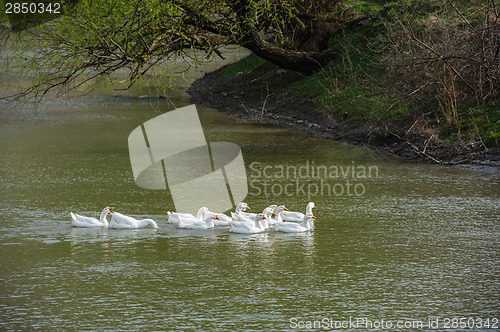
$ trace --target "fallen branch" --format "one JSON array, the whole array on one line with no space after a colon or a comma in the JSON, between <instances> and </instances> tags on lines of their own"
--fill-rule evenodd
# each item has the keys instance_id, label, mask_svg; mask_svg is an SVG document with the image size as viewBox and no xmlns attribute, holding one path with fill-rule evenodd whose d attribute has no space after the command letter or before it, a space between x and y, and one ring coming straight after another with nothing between
<instances>
[{"instance_id":1,"label":"fallen branch","mask_svg":"<svg viewBox=\"0 0 500 332\"><path fill-rule=\"evenodd\" d=\"M446 163L435 158L426 153L425 151L427 147L428 143L426 145L424 151L421 150L409 140L391 131L388 131L389 133L402 140L412 147L416 153L417 152L420 155L425 157L429 159L438 164L446 164Z\"/></svg>"}]
</instances>

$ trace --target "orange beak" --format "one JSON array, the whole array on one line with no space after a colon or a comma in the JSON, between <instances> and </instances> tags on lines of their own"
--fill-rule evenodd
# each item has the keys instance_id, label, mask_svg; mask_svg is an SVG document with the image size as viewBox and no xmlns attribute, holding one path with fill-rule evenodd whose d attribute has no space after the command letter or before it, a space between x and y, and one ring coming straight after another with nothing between
<instances>
[{"instance_id":1,"label":"orange beak","mask_svg":"<svg viewBox=\"0 0 500 332\"><path fill-rule=\"evenodd\" d=\"M318 219L313 215L312 218L314 219Z\"/></svg>"},{"instance_id":2,"label":"orange beak","mask_svg":"<svg viewBox=\"0 0 500 332\"><path fill-rule=\"evenodd\" d=\"M284 210L288 211L289 210L285 207L284 206Z\"/></svg>"},{"instance_id":3,"label":"orange beak","mask_svg":"<svg viewBox=\"0 0 500 332\"><path fill-rule=\"evenodd\" d=\"M247 204L246 209L250 209L250 208Z\"/></svg>"},{"instance_id":4,"label":"orange beak","mask_svg":"<svg viewBox=\"0 0 500 332\"><path fill-rule=\"evenodd\" d=\"M108 207L110 206L107 207L109 211L113 211L114 209L114 207Z\"/></svg>"},{"instance_id":5,"label":"orange beak","mask_svg":"<svg viewBox=\"0 0 500 332\"><path fill-rule=\"evenodd\" d=\"M215 218L220 221L220 219L218 215L215 217Z\"/></svg>"},{"instance_id":6,"label":"orange beak","mask_svg":"<svg viewBox=\"0 0 500 332\"><path fill-rule=\"evenodd\" d=\"M267 219L266 216L263 216L263 219Z\"/></svg>"},{"instance_id":7,"label":"orange beak","mask_svg":"<svg viewBox=\"0 0 500 332\"><path fill-rule=\"evenodd\" d=\"M277 216L277 214L273 211L272 215L275 216Z\"/></svg>"}]
</instances>

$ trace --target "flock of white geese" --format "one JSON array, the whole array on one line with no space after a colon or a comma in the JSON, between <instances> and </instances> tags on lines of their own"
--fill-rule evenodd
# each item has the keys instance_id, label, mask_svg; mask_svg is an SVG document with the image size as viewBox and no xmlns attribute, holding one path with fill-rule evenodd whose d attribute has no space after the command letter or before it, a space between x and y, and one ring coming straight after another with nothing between
<instances>
[{"instance_id":1,"label":"flock of white geese","mask_svg":"<svg viewBox=\"0 0 500 332\"><path fill-rule=\"evenodd\" d=\"M200 208L196 216L186 213L168 212L168 218L167 223L176 224L179 229L211 229L217 226L228 227L228 231L234 233L251 234L264 232L272 228L276 231L292 233L299 232L306 232L314 229L314 221L316 218L313 214L312 210L316 205L312 202L308 203L306 207L305 213L289 211L284 205L271 205L265 208L262 212L257 214L246 212L250 208L247 203L241 202L236 207L235 211L231 212L231 216L221 213L216 213L211 211L205 207ZM157 223L151 219L146 219L138 220L132 217L115 212L113 207L106 206L102 211L99 219L79 215L75 213L71 212L72 224L75 227L107 227L119 229L131 229L144 228L150 226L154 228L158 228ZM111 213L111 220L109 223L106 216Z\"/></svg>"}]
</instances>

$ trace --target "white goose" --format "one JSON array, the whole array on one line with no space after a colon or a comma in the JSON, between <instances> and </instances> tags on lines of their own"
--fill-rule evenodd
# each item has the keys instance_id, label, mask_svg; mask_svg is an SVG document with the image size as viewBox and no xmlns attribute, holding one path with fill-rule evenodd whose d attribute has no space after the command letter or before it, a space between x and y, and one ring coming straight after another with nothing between
<instances>
[{"instance_id":1,"label":"white goose","mask_svg":"<svg viewBox=\"0 0 500 332\"><path fill-rule=\"evenodd\" d=\"M248 221L248 219L256 221L260 220L259 217L260 214L243 212L243 209L250 209L246 203L239 203L234 213L232 213L231 212L232 220L239 221ZM276 205L271 205L263 210L262 214L266 215L267 218L270 218L276 208ZM266 213L266 209L270 209L271 210L268 216Z\"/></svg>"},{"instance_id":2,"label":"white goose","mask_svg":"<svg viewBox=\"0 0 500 332\"><path fill-rule=\"evenodd\" d=\"M302 222L303 223L287 222L280 222L276 223L275 227L275 231L287 232L288 233L305 232L311 230L311 221L317 218L311 213L307 213L309 214L304 215Z\"/></svg>"},{"instance_id":3,"label":"white goose","mask_svg":"<svg viewBox=\"0 0 500 332\"><path fill-rule=\"evenodd\" d=\"M228 223L231 224L231 222L236 223L242 222L251 223L255 223L255 219L245 216L241 214L231 212L232 220L232 221Z\"/></svg>"},{"instance_id":4,"label":"white goose","mask_svg":"<svg viewBox=\"0 0 500 332\"><path fill-rule=\"evenodd\" d=\"M190 218L184 218L183 216L179 216L178 228L185 229L205 229L212 228L214 227L214 223L211 218L212 217L207 218L204 220L202 219L194 220ZM219 218L216 214L214 219L218 220Z\"/></svg>"},{"instance_id":5,"label":"white goose","mask_svg":"<svg viewBox=\"0 0 500 332\"><path fill-rule=\"evenodd\" d=\"M250 213L246 213L239 211L235 211L237 212L231 212L232 221L242 221L246 222L253 221L257 221L258 215L259 214Z\"/></svg>"},{"instance_id":6,"label":"white goose","mask_svg":"<svg viewBox=\"0 0 500 332\"><path fill-rule=\"evenodd\" d=\"M270 220L272 216L276 216L275 211L275 209L271 207L267 207L269 208L264 209L263 214L265 217L263 221L263 223L266 229L269 229L270 227L270 225L269 220Z\"/></svg>"},{"instance_id":7,"label":"white goose","mask_svg":"<svg viewBox=\"0 0 500 332\"><path fill-rule=\"evenodd\" d=\"M250 209L250 208L247 203L241 202L236 206L235 213L239 215L242 215L249 218L254 219L256 220L258 214L256 213L245 212L245 211Z\"/></svg>"},{"instance_id":8,"label":"white goose","mask_svg":"<svg viewBox=\"0 0 500 332\"><path fill-rule=\"evenodd\" d=\"M241 222L233 221L229 222L229 232L244 234L251 234L263 232L265 231L264 219L265 221L266 217L264 215L260 214L259 213L259 220L255 222L255 221L251 220L250 222Z\"/></svg>"},{"instance_id":9,"label":"white goose","mask_svg":"<svg viewBox=\"0 0 500 332\"><path fill-rule=\"evenodd\" d=\"M270 225L274 225L274 224L279 222L283 222L282 216L283 212L288 210L285 205L281 205L277 207L275 211L275 216L277 216L270 221Z\"/></svg>"},{"instance_id":10,"label":"white goose","mask_svg":"<svg viewBox=\"0 0 500 332\"><path fill-rule=\"evenodd\" d=\"M266 215L267 219L267 228L269 228L269 226L274 226L275 220L274 218L277 217L276 211L278 206L276 205L271 205L267 208L270 209L272 209L272 212L268 215Z\"/></svg>"},{"instance_id":11,"label":"white goose","mask_svg":"<svg viewBox=\"0 0 500 332\"><path fill-rule=\"evenodd\" d=\"M70 212L72 219L72 226L77 227L106 227L110 226L106 218L109 213L115 208L106 206L102 211L100 215L100 219L99 220L95 218L82 216L72 212Z\"/></svg>"},{"instance_id":12,"label":"white goose","mask_svg":"<svg viewBox=\"0 0 500 332\"><path fill-rule=\"evenodd\" d=\"M255 215L258 217L255 219L252 217L248 217L244 215L237 209L236 213L231 212L232 220L229 224L229 232L232 232L232 228L241 224L256 225L257 221L261 220L263 214Z\"/></svg>"},{"instance_id":13,"label":"white goose","mask_svg":"<svg viewBox=\"0 0 500 332\"><path fill-rule=\"evenodd\" d=\"M167 223L176 224L179 222L179 216L183 216L184 220L189 219L195 219L199 220L200 219L204 219L205 212L206 214L210 210L206 207L201 207L198 211L196 217L191 214L185 213L179 213L167 211L168 218Z\"/></svg>"},{"instance_id":14,"label":"white goose","mask_svg":"<svg viewBox=\"0 0 500 332\"><path fill-rule=\"evenodd\" d=\"M233 220L237 221L250 222L252 221L255 222L262 220L262 224L264 225L265 229L269 229L270 225L269 221L271 217L276 215L274 211L274 208L270 207L266 207L261 214L255 214L255 217L247 217L241 214L237 214L237 213L233 214ZM260 217L263 215L265 218Z\"/></svg>"},{"instance_id":15,"label":"white goose","mask_svg":"<svg viewBox=\"0 0 500 332\"><path fill-rule=\"evenodd\" d=\"M110 226L111 228L122 229L131 229L144 228L150 225L154 228L158 228L157 224L154 220L150 219L146 219L138 220L132 217L128 216L115 212L114 212L111 219Z\"/></svg>"},{"instance_id":16,"label":"white goose","mask_svg":"<svg viewBox=\"0 0 500 332\"><path fill-rule=\"evenodd\" d=\"M272 210L275 212L278 206L279 205L271 205L267 207L274 209Z\"/></svg>"},{"instance_id":17,"label":"white goose","mask_svg":"<svg viewBox=\"0 0 500 332\"><path fill-rule=\"evenodd\" d=\"M284 221L301 222L302 222L305 214L300 212L296 212L284 211L281 216ZM306 207L306 214L312 214L312 209L316 207L314 203L313 202L309 202Z\"/></svg>"}]
</instances>

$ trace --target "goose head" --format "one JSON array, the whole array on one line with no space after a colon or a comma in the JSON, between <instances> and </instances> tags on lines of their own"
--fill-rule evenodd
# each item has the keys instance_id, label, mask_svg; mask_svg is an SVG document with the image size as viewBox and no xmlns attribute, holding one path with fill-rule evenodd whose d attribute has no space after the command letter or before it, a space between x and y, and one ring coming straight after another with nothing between
<instances>
[{"instance_id":1,"label":"goose head","mask_svg":"<svg viewBox=\"0 0 500 332\"><path fill-rule=\"evenodd\" d=\"M269 207L267 208L265 208L262 213L263 216L267 218L266 219L271 217L272 215L276 215L276 213L275 213L273 208Z\"/></svg>"},{"instance_id":2,"label":"goose head","mask_svg":"<svg viewBox=\"0 0 500 332\"><path fill-rule=\"evenodd\" d=\"M108 213L114 210L114 207L107 206L101 211L104 213Z\"/></svg>"},{"instance_id":3,"label":"goose head","mask_svg":"<svg viewBox=\"0 0 500 332\"><path fill-rule=\"evenodd\" d=\"M286 205L281 205L277 207L275 212L277 213L275 214L278 214L282 212L283 211L287 211L288 209L284 206Z\"/></svg>"},{"instance_id":4,"label":"goose head","mask_svg":"<svg viewBox=\"0 0 500 332\"><path fill-rule=\"evenodd\" d=\"M236 212L240 212L244 210L250 209L250 208L247 203L241 202L236 206Z\"/></svg>"},{"instance_id":5,"label":"goose head","mask_svg":"<svg viewBox=\"0 0 500 332\"><path fill-rule=\"evenodd\" d=\"M213 212L209 211L208 210L205 214L204 212L204 217L202 219L205 221L209 221L211 219L215 219L220 220L217 214Z\"/></svg>"},{"instance_id":6,"label":"goose head","mask_svg":"<svg viewBox=\"0 0 500 332\"><path fill-rule=\"evenodd\" d=\"M311 213L312 213L312 209L316 207L314 203L315 202L309 202L306 207L306 214Z\"/></svg>"}]
</instances>

